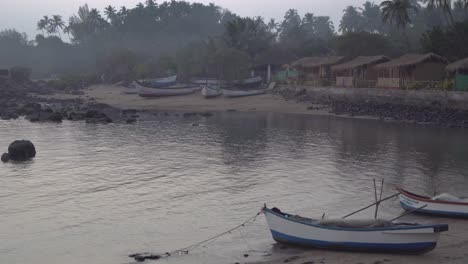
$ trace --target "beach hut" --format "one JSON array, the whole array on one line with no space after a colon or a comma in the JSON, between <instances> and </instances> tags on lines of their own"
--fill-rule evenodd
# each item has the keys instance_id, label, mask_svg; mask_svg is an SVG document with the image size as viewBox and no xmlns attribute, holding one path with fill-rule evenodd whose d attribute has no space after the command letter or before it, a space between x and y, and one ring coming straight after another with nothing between
<instances>
[{"instance_id":1,"label":"beach hut","mask_svg":"<svg viewBox=\"0 0 468 264\"><path fill-rule=\"evenodd\" d=\"M377 69L374 67L378 64L390 61L388 57L382 55L378 56L360 56L350 61L332 66L331 69L336 79L336 87L359 87L361 88L376 87L377 77Z\"/></svg>"},{"instance_id":2,"label":"beach hut","mask_svg":"<svg viewBox=\"0 0 468 264\"><path fill-rule=\"evenodd\" d=\"M292 63L291 68L299 70L300 74L300 82L307 85L318 86L325 86L329 85L334 82L332 74L331 67L344 61L344 57L338 56L330 56L326 57L306 57L298 60Z\"/></svg>"},{"instance_id":3,"label":"beach hut","mask_svg":"<svg viewBox=\"0 0 468 264\"><path fill-rule=\"evenodd\" d=\"M453 77L455 81L454 86L455 90L468 91L468 58L465 58L465 59L457 61L448 65L446 68L447 73L448 72L449 76Z\"/></svg>"},{"instance_id":4,"label":"beach hut","mask_svg":"<svg viewBox=\"0 0 468 264\"><path fill-rule=\"evenodd\" d=\"M426 54L410 54L404 55L399 58L377 65L376 67L378 71L377 87L386 88L427 88L432 87L439 81L445 77L445 69L447 65L447 61L444 57L431 53Z\"/></svg>"}]
</instances>

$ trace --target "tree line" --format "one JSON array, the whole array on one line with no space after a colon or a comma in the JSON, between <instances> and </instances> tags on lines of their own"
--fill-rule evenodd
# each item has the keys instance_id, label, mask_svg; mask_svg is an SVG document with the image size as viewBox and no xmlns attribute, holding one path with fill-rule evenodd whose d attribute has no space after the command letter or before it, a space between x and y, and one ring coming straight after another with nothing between
<instances>
[{"instance_id":1,"label":"tree line","mask_svg":"<svg viewBox=\"0 0 468 264\"><path fill-rule=\"evenodd\" d=\"M261 64L283 64L304 56L341 55L345 56L380 55L396 56L409 52L435 52L452 60L468 57L468 0L386 0L379 5L369 1L360 6L349 6L344 8L341 20L336 28L330 17L307 13L301 16L295 8L288 10L281 21L259 17L241 17L219 6L175 1L158 3L153 0L148 0L132 8L108 6L102 11L83 5L66 22L61 15L45 15L37 23L38 35L32 40L13 29L0 31L0 60L3 65L11 66L18 65L31 67L37 76L49 76L53 74L96 74L108 81L166 75L176 71L183 79L198 76L225 78L238 78L249 73L249 69ZM62 41L66 35L70 41Z\"/></svg>"}]
</instances>

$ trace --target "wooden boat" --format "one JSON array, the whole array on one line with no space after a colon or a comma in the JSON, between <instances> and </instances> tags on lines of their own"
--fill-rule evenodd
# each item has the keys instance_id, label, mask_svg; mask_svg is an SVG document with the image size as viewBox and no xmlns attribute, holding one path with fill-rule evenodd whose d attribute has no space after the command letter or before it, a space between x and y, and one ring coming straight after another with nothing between
<instances>
[{"instance_id":1,"label":"wooden boat","mask_svg":"<svg viewBox=\"0 0 468 264\"><path fill-rule=\"evenodd\" d=\"M240 97L257 95L265 93L267 89L263 88L253 89L237 89L231 88L233 89L223 89L223 93L225 97Z\"/></svg>"},{"instance_id":2,"label":"wooden boat","mask_svg":"<svg viewBox=\"0 0 468 264\"><path fill-rule=\"evenodd\" d=\"M181 85L176 85L164 88L154 88L145 86L142 84L138 82L136 82L136 87L138 88L138 92L139 96L144 97L158 97L169 96L184 95L193 93L199 89L199 87L197 86Z\"/></svg>"},{"instance_id":3,"label":"wooden boat","mask_svg":"<svg viewBox=\"0 0 468 264\"><path fill-rule=\"evenodd\" d=\"M155 88L159 88L172 86L176 84L177 79L177 75L172 75L174 76L164 77L165 78L149 79L145 80L141 83L143 83L149 87Z\"/></svg>"},{"instance_id":4,"label":"wooden boat","mask_svg":"<svg viewBox=\"0 0 468 264\"><path fill-rule=\"evenodd\" d=\"M356 251L379 252L394 252L410 254L421 254L432 250L436 247L440 232L448 231L448 225L442 224L437 225L401 224L383 220L345 220L341 219L336 221L330 220L316 220L293 215L281 212L278 208L269 209L265 207L263 210L274 240L278 242L308 247L326 249Z\"/></svg>"},{"instance_id":5,"label":"wooden boat","mask_svg":"<svg viewBox=\"0 0 468 264\"><path fill-rule=\"evenodd\" d=\"M201 85L220 85L226 83L225 81L220 80L213 78L195 78L191 80L191 83Z\"/></svg>"},{"instance_id":6,"label":"wooden boat","mask_svg":"<svg viewBox=\"0 0 468 264\"><path fill-rule=\"evenodd\" d=\"M138 89L135 84L135 82L131 82L129 86L124 88L124 93L127 94L138 94Z\"/></svg>"},{"instance_id":7,"label":"wooden boat","mask_svg":"<svg viewBox=\"0 0 468 264\"><path fill-rule=\"evenodd\" d=\"M240 88L245 89L256 88L261 86L262 82L262 77L260 76L256 76L254 77L249 78L242 80L236 80L232 82L234 86Z\"/></svg>"},{"instance_id":8,"label":"wooden boat","mask_svg":"<svg viewBox=\"0 0 468 264\"><path fill-rule=\"evenodd\" d=\"M205 98L213 98L219 96L223 94L223 90L219 87L221 86L206 85L204 86L203 87L201 92L202 94Z\"/></svg>"},{"instance_id":9,"label":"wooden boat","mask_svg":"<svg viewBox=\"0 0 468 264\"><path fill-rule=\"evenodd\" d=\"M419 208L416 212L418 213L432 215L454 217L459 217L468 218L468 201L465 199L458 199L458 201L452 198L452 201L440 200L436 197L432 198L412 193L405 190L401 188L397 188L399 193L400 205L406 210L413 210ZM427 207L420 208L424 206Z\"/></svg>"}]
</instances>

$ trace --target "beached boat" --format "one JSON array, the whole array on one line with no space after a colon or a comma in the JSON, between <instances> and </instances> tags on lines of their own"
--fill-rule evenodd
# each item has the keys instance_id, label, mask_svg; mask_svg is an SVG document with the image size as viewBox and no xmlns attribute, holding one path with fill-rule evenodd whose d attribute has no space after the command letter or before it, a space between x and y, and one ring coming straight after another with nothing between
<instances>
[{"instance_id":1,"label":"beached boat","mask_svg":"<svg viewBox=\"0 0 468 264\"><path fill-rule=\"evenodd\" d=\"M405 190L401 188L397 188L398 192L400 193L399 197L401 206L406 210L413 210L419 208L416 212L417 213L432 215L444 216L453 217L459 217L468 218L468 199L459 198L446 194L439 195L432 198L412 193ZM420 208L424 206L424 208Z\"/></svg>"},{"instance_id":2,"label":"beached boat","mask_svg":"<svg viewBox=\"0 0 468 264\"><path fill-rule=\"evenodd\" d=\"M261 86L262 82L262 77L260 76L257 76L249 78L242 80L236 80L231 83L236 87L244 89L256 88Z\"/></svg>"},{"instance_id":3,"label":"beached boat","mask_svg":"<svg viewBox=\"0 0 468 264\"><path fill-rule=\"evenodd\" d=\"M201 85L220 85L225 83L227 82L218 79L212 78L195 78L191 80L191 83Z\"/></svg>"},{"instance_id":4,"label":"beached boat","mask_svg":"<svg viewBox=\"0 0 468 264\"><path fill-rule=\"evenodd\" d=\"M138 88L138 92L139 96L144 97L158 97L169 96L184 95L193 93L199 89L199 87L197 86L183 85L176 85L164 88L156 88L144 86L144 85L138 82L135 82L136 87Z\"/></svg>"},{"instance_id":5,"label":"beached boat","mask_svg":"<svg viewBox=\"0 0 468 264\"><path fill-rule=\"evenodd\" d=\"M378 252L392 252L412 254L420 254L430 251L436 247L440 232L448 231L448 225L443 224L437 225L401 224L383 220L346 220L342 219L338 220L316 220L293 215L281 212L278 208L269 209L265 207L263 210L274 240L278 242L308 247L326 249L355 251Z\"/></svg>"},{"instance_id":6,"label":"beached boat","mask_svg":"<svg viewBox=\"0 0 468 264\"><path fill-rule=\"evenodd\" d=\"M219 87L221 86L208 85L207 85L203 86L201 93L206 98L213 98L219 96L223 94L223 90Z\"/></svg>"},{"instance_id":7,"label":"beached boat","mask_svg":"<svg viewBox=\"0 0 468 264\"><path fill-rule=\"evenodd\" d=\"M157 88L167 87L175 85L177 80L177 75L172 75L174 76L164 77L165 78L150 79L144 80L143 83L148 86L150 87Z\"/></svg>"},{"instance_id":8,"label":"beached boat","mask_svg":"<svg viewBox=\"0 0 468 264\"><path fill-rule=\"evenodd\" d=\"M138 94L138 89L135 84L135 82L131 82L133 83L130 83L128 87L125 87L123 92L126 94Z\"/></svg>"},{"instance_id":9,"label":"beached boat","mask_svg":"<svg viewBox=\"0 0 468 264\"><path fill-rule=\"evenodd\" d=\"M267 89L263 88L253 89L248 89L242 90L244 89L237 89L234 88L230 89L223 89L223 93L225 97L240 97L257 95L265 93Z\"/></svg>"}]
</instances>

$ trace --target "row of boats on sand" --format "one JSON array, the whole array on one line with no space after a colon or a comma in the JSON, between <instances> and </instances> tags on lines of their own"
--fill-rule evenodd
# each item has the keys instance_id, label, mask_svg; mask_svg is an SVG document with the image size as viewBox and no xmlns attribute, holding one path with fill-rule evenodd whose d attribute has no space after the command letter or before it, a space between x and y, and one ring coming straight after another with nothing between
<instances>
[{"instance_id":1,"label":"row of boats on sand","mask_svg":"<svg viewBox=\"0 0 468 264\"><path fill-rule=\"evenodd\" d=\"M159 97L183 95L191 94L201 90L201 94L206 98L214 98L223 95L226 97L238 97L258 95L266 92L268 87L267 87L262 84L263 80L260 76L253 77L241 80L230 81L230 82L221 80L205 78L201 79L194 79L188 84L177 84L177 75L169 77L154 79L135 81L130 84L124 91L125 94L137 94L142 97Z\"/></svg>"},{"instance_id":2,"label":"row of boats on sand","mask_svg":"<svg viewBox=\"0 0 468 264\"><path fill-rule=\"evenodd\" d=\"M448 231L448 224L425 224L398 222L394 221L408 214L415 213L444 217L453 217L468 218L468 199L456 197L448 194L444 194L433 197L428 197L412 193L397 187L398 193L386 198L377 200L377 190L375 197L377 202L340 219L313 219L291 214L285 213L277 208L269 208L265 206L262 210L265 216L274 240L278 242L301 246L325 249L374 252L385 252L411 254L421 254L433 250L436 246L441 232ZM377 212L380 202L399 196L400 205L408 212L392 220L385 220L377 219ZM349 220L345 218L376 205L375 219L363 220Z\"/></svg>"}]
</instances>

